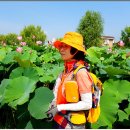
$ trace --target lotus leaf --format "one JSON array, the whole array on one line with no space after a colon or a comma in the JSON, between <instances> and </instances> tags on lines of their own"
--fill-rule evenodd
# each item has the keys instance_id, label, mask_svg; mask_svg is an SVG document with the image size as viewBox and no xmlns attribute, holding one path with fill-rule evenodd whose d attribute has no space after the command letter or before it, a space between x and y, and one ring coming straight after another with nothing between
<instances>
[{"instance_id":1,"label":"lotus leaf","mask_svg":"<svg viewBox=\"0 0 130 130\"><path fill-rule=\"evenodd\" d=\"M53 98L53 94L51 90L50 90L46 87L41 87L35 90L35 94L34 98L30 100L30 102L28 106L28 109L30 113L34 118L38 119L42 119L46 117L47 117L45 112L48 110L49 104L52 100Z\"/></svg>"},{"instance_id":2,"label":"lotus leaf","mask_svg":"<svg viewBox=\"0 0 130 130\"><path fill-rule=\"evenodd\" d=\"M107 126L107 128L112 128L112 124L116 121L116 116L118 112L119 107L118 102L119 104L122 100L127 99L128 99L129 94L130 90L130 82L123 80L115 80L115 81L112 79L107 80L109 81L105 81L104 85L103 83L104 89L104 91L102 96L101 97L101 114L99 119L97 123L93 124L92 123L92 128L98 128L102 126Z\"/></svg>"},{"instance_id":3,"label":"lotus leaf","mask_svg":"<svg viewBox=\"0 0 130 130\"><path fill-rule=\"evenodd\" d=\"M6 88L5 93L4 102L9 104L9 106L13 107L11 108L16 108L17 105L21 105L23 104L29 100L29 96L31 92L32 93L35 89L35 84L37 83L33 80L28 78L29 77L22 76L21 77L15 78L11 80L10 81L10 82Z\"/></svg>"}]
</instances>

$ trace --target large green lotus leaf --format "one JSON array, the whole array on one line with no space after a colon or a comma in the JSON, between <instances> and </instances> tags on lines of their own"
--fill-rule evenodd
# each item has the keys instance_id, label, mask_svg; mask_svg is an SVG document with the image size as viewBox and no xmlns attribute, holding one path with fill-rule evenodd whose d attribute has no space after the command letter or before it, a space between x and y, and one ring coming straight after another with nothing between
<instances>
[{"instance_id":1,"label":"large green lotus leaf","mask_svg":"<svg viewBox=\"0 0 130 130\"><path fill-rule=\"evenodd\" d=\"M60 53L58 53L57 51L53 53L53 58L57 61L61 61L61 58Z\"/></svg>"},{"instance_id":2,"label":"large green lotus leaf","mask_svg":"<svg viewBox=\"0 0 130 130\"><path fill-rule=\"evenodd\" d=\"M15 69L11 72L10 77L11 78L15 78L20 76L24 76L29 77L29 78L35 80L36 82L39 78L38 74L35 68L29 67L25 68L21 67L19 67Z\"/></svg>"},{"instance_id":3,"label":"large green lotus leaf","mask_svg":"<svg viewBox=\"0 0 130 130\"><path fill-rule=\"evenodd\" d=\"M113 94L116 99L116 100L119 104L122 100L127 99L128 99L130 90L130 82L129 82L125 80L115 80L115 81L111 79L109 80L106 82L105 81L105 85L109 86L107 87L112 87L110 91L111 91L110 94L112 95Z\"/></svg>"},{"instance_id":4,"label":"large green lotus leaf","mask_svg":"<svg viewBox=\"0 0 130 130\"><path fill-rule=\"evenodd\" d=\"M4 48L1 48L0 51L0 61L2 61L6 55L6 52Z\"/></svg>"},{"instance_id":5,"label":"large green lotus leaf","mask_svg":"<svg viewBox=\"0 0 130 130\"><path fill-rule=\"evenodd\" d=\"M100 74L107 74L107 72L103 69L99 69Z\"/></svg>"},{"instance_id":6,"label":"large green lotus leaf","mask_svg":"<svg viewBox=\"0 0 130 130\"><path fill-rule=\"evenodd\" d=\"M128 116L130 115L126 115L128 114L120 110L118 110L119 121L123 122L124 119L128 120Z\"/></svg>"},{"instance_id":7,"label":"large green lotus leaf","mask_svg":"<svg viewBox=\"0 0 130 130\"><path fill-rule=\"evenodd\" d=\"M126 59L126 62L129 67L130 67L130 59Z\"/></svg>"},{"instance_id":8,"label":"large green lotus leaf","mask_svg":"<svg viewBox=\"0 0 130 130\"><path fill-rule=\"evenodd\" d=\"M5 50L6 53L8 53L12 51L14 49L12 48L11 47L7 45L8 46L2 47L2 50ZM0 46L0 48L1 48L1 47Z\"/></svg>"},{"instance_id":9,"label":"large green lotus leaf","mask_svg":"<svg viewBox=\"0 0 130 130\"><path fill-rule=\"evenodd\" d=\"M35 62L37 57L38 57L37 54L38 53L34 50L29 49L31 48L24 48L24 52L21 56L20 54L20 58L23 62L23 60L29 60L31 62Z\"/></svg>"},{"instance_id":10,"label":"large green lotus leaf","mask_svg":"<svg viewBox=\"0 0 130 130\"><path fill-rule=\"evenodd\" d=\"M130 104L130 95L129 93L128 101Z\"/></svg>"},{"instance_id":11,"label":"large green lotus leaf","mask_svg":"<svg viewBox=\"0 0 130 130\"><path fill-rule=\"evenodd\" d=\"M38 80L39 78L38 74L35 68L29 67L24 69L23 75L35 80Z\"/></svg>"},{"instance_id":12,"label":"large green lotus leaf","mask_svg":"<svg viewBox=\"0 0 130 130\"><path fill-rule=\"evenodd\" d=\"M18 57L15 57L15 60L18 62L19 66L24 67L28 67L32 66L31 62L28 60L22 60Z\"/></svg>"},{"instance_id":13,"label":"large green lotus leaf","mask_svg":"<svg viewBox=\"0 0 130 130\"><path fill-rule=\"evenodd\" d=\"M31 62L35 62L37 57L38 57L37 52L33 50L32 49L32 53L31 53L29 58Z\"/></svg>"},{"instance_id":14,"label":"large green lotus leaf","mask_svg":"<svg viewBox=\"0 0 130 130\"><path fill-rule=\"evenodd\" d=\"M25 129L33 129L33 125L32 127L31 121L29 121L26 126Z\"/></svg>"},{"instance_id":15,"label":"large green lotus leaf","mask_svg":"<svg viewBox=\"0 0 130 130\"><path fill-rule=\"evenodd\" d=\"M128 114L129 116L130 114L130 102L128 106L124 111Z\"/></svg>"},{"instance_id":16,"label":"large green lotus leaf","mask_svg":"<svg viewBox=\"0 0 130 130\"><path fill-rule=\"evenodd\" d=\"M100 54L98 52L95 47L92 47L88 49L87 52L88 57L89 55L89 60L94 63L98 63L100 61L99 57L100 59ZM98 49L98 48L97 47L97 49Z\"/></svg>"},{"instance_id":17,"label":"large green lotus leaf","mask_svg":"<svg viewBox=\"0 0 130 130\"><path fill-rule=\"evenodd\" d=\"M107 73L109 76L120 75L128 75L128 72L126 70L118 68L118 67L109 66L109 67L104 68L104 69Z\"/></svg>"},{"instance_id":18,"label":"large green lotus leaf","mask_svg":"<svg viewBox=\"0 0 130 130\"><path fill-rule=\"evenodd\" d=\"M30 102L28 106L28 109L30 113L34 118L38 119L42 119L46 117L46 113L45 113L48 109L49 103L52 101L53 97L53 92L47 88L45 87L41 87L37 89L36 89L34 98L30 100Z\"/></svg>"},{"instance_id":19,"label":"large green lotus leaf","mask_svg":"<svg viewBox=\"0 0 130 130\"><path fill-rule=\"evenodd\" d=\"M104 91L102 96L101 97L101 103L100 101L101 107L101 112L100 117L97 123L93 124L92 123L92 128L98 128L102 126L107 126L108 128L112 128L112 124L116 121L116 116L118 112L118 107L119 109L118 103L120 103L123 99L127 99L130 91L130 82L126 81L121 81L119 80L115 81L111 79L107 81L103 84L104 88Z\"/></svg>"},{"instance_id":20,"label":"large green lotus leaf","mask_svg":"<svg viewBox=\"0 0 130 130\"><path fill-rule=\"evenodd\" d=\"M42 77L39 78L39 79L41 82L52 82L53 80L55 80L61 71L64 69L63 68L55 65L47 66L49 67L48 70L47 70L44 68L44 70L42 71L43 72ZM46 67L44 66L44 67ZM49 65L49 64L48 64Z\"/></svg>"},{"instance_id":21,"label":"large green lotus leaf","mask_svg":"<svg viewBox=\"0 0 130 130\"><path fill-rule=\"evenodd\" d=\"M58 66L53 67L52 69L48 70L48 74L49 72L52 76L53 74L54 79L56 79L58 75L62 72L63 68Z\"/></svg>"},{"instance_id":22,"label":"large green lotus leaf","mask_svg":"<svg viewBox=\"0 0 130 130\"><path fill-rule=\"evenodd\" d=\"M14 62L14 56L18 55L17 54L17 52L15 51L11 51L13 52L9 52L5 57L2 62L5 64L8 64Z\"/></svg>"},{"instance_id":23,"label":"large green lotus leaf","mask_svg":"<svg viewBox=\"0 0 130 130\"><path fill-rule=\"evenodd\" d=\"M38 58L37 53L37 52L34 48L34 50L31 48L27 46L23 46L23 54L21 56L23 59L25 55L27 59L33 62L36 58L37 56ZM29 54L29 55L28 56L28 54Z\"/></svg>"},{"instance_id":24,"label":"large green lotus leaf","mask_svg":"<svg viewBox=\"0 0 130 130\"><path fill-rule=\"evenodd\" d=\"M38 79L42 82L52 82L54 80L53 76L45 75L41 77Z\"/></svg>"},{"instance_id":25,"label":"large green lotus leaf","mask_svg":"<svg viewBox=\"0 0 130 130\"><path fill-rule=\"evenodd\" d=\"M20 57L21 60L29 60L30 55L29 52L24 52Z\"/></svg>"},{"instance_id":26,"label":"large green lotus leaf","mask_svg":"<svg viewBox=\"0 0 130 130\"><path fill-rule=\"evenodd\" d=\"M22 77L15 78L11 80L9 84L6 88L5 93L4 102L9 104L9 106L13 107L11 108L16 108L17 105L21 105L28 101L29 99L30 92L31 93L35 90L35 86L36 82L34 80L27 78L29 77L20 76Z\"/></svg>"},{"instance_id":27,"label":"large green lotus leaf","mask_svg":"<svg viewBox=\"0 0 130 130\"><path fill-rule=\"evenodd\" d=\"M6 79L2 80L2 81L0 85L0 103L2 107L3 103L4 102L2 102L4 98L5 92L6 87L7 87L10 82L10 79Z\"/></svg>"},{"instance_id":28,"label":"large green lotus leaf","mask_svg":"<svg viewBox=\"0 0 130 130\"><path fill-rule=\"evenodd\" d=\"M2 70L3 71L4 70L4 66L0 66L0 72Z\"/></svg>"},{"instance_id":29,"label":"large green lotus leaf","mask_svg":"<svg viewBox=\"0 0 130 130\"><path fill-rule=\"evenodd\" d=\"M20 76L22 76L24 69L23 67L17 67L15 70L14 68L10 74L9 78L11 79L16 78Z\"/></svg>"},{"instance_id":30,"label":"large green lotus leaf","mask_svg":"<svg viewBox=\"0 0 130 130\"><path fill-rule=\"evenodd\" d=\"M14 60L16 60L18 62L19 66L24 67L28 67L33 66L33 63L31 62L29 56L30 58L30 54L26 52L24 52L26 53L22 55L21 53L17 53L15 57L14 55Z\"/></svg>"},{"instance_id":31,"label":"large green lotus leaf","mask_svg":"<svg viewBox=\"0 0 130 130\"><path fill-rule=\"evenodd\" d=\"M37 71L39 76L42 76L44 72L43 68L41 67L35 67L36 71Z\"/></svg>"},{"instance_id":32,"label":"large green lotus leaf","mask_svg":"<svg viewBox=\"0 0 130 130\"><path fill-rule=\"evenodd\" d=\"M54 61L53 60L52 52L51 54L50 52L48 53L43 54L40 58L40 60L45 62L46 63Z\"/></svg>"},{"instance_id":33,"label":"large green lotus leaf","mask_svg":"<svg viewBox=\"0 0 130 130\"><path fill-rule=\"evenodd\" d=\"M128 99L130 92L130 82L129 82L125 80L119 80L121 81L116 81L115 80L114 85L117 85L117 91L118 89L117 98L119 102L119 104L122 100L127 99Z\"/></svg>"},{"instance_id":34,"label":"large green lotus leaf","mask_svg":"<svg viewBox=\"0 0 130 130\"><path fill-rule=\"evenodd\" d=\"M103 62L104 65L109 65L115 61L114 57L112 57L106 58L105 56L105 60Z\"/></svg>"}]
</instances>

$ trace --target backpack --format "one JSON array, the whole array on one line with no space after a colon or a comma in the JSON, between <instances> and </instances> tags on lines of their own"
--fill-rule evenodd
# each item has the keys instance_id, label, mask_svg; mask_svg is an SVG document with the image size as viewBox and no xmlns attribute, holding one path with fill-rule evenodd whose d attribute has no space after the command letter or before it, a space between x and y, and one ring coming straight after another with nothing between
<instances>
[{"instance_id":1,"label":"backpack","mask_svg":"<svg viewBox=\"0 0 130 130\"><path fill-rule=\"evenodd\" d=\"M94 123L97 122L98 119L100 115L100 96L101 96L103 92L103 88L102 83L97 77L96 75L88 71L87 72L88 74L90 79L92 80L92 108L88 111L87 109L85 112L86 117L86 121L90 123ZM86 68L85 66L81 65L79 66L74 70L73 74L74 78L76 74L80 69L85 68Z\"/></svg>"}]
</instances>

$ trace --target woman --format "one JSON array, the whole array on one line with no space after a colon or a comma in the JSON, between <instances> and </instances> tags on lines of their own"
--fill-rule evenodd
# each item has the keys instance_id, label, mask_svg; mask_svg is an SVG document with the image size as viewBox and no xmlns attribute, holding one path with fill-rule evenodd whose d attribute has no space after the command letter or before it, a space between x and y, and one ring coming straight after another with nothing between
<instances>
[{"instance_id":1,"label":"woman","mask_svg":"<svg viewBox=\"0 0 130 130\"><path fill-rule=\"evenodd\" d=\"M83 110L89 110L92 106L92 97L91 88L92 82L90 79L86 69L84 68L81 69L76 73L75 78L76 85L78 86L78 92L79 96L78 101L74 102L68 101L67 96L66 84L69 80L70 81L75 79L72 79L74 72L76 68L77 67L81 65L85 66L84 58L85 60L85 54L86 52L83 43L83 37L79 33L73 32L69 32L67 33L66 33L61 41L58 41L54 42L54 46L58 49L64 62L64 72L60 74L61 75L57 78L55 87L54 88L54 95L55 97L51 104L51 108L50 108L47 113L49 116L49 114L53 115L54 123L55 121L54 128L57 129L72 129L70 128L79 129L85 129L85 122L80 121L82 122L73 123L73 121L76 122L79 118L78 114L79 112L83 112ZM76 117L76 116L72 116L72 112L76 112L77 113L77 120ZM69 97L75 91L74 89L71 91L68 92L70 93ZM71 118L74 117L75 117L75 118Z\"/></svg>"}]
</instances>

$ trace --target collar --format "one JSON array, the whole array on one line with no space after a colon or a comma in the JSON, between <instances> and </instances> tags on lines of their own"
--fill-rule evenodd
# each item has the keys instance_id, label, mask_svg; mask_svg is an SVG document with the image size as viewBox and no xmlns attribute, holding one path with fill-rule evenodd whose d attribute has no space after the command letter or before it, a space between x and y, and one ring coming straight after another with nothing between
<instances>
[{"instance_id":1,"label":"collar","mask_svg":"<svg viewBox=\"0 0 130 130\"><path fill-rule=\"evenodd\" d=\"M74 68L82 64L83 65L84 65L84 61L80 60L81 61L73 60L72 61L66 62L64 64L65 69L64 72L67 73L71 72Z\"/></svg>"}]
</instances>

